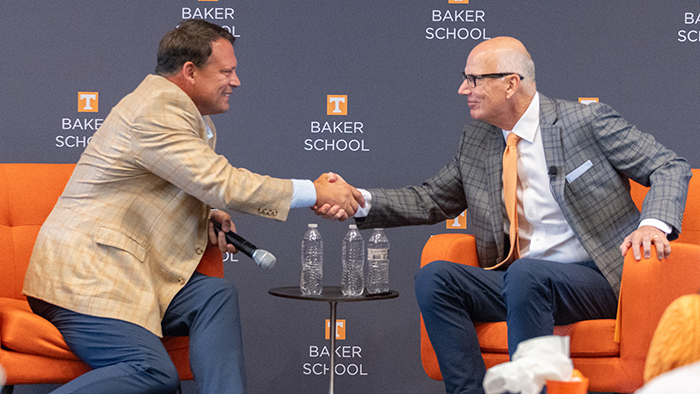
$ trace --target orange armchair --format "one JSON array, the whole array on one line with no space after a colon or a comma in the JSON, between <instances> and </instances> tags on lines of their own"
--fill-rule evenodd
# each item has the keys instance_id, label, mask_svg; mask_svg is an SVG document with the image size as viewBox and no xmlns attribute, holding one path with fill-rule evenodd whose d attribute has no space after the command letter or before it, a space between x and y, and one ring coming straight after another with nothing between
<instances>
[{"instance_id":1,"label":"orange armchair","mask_svg":"<svg viewBox=\"0 0 700 394\"><path fill-rule=\"evenodd\" d=\"M654 257L637 262L630 254L625 258L619 308L619 343L615 341L616 319L591 320L555 327L554 334L571 336L571 357L576 368L589 378L589 391L631 393L643 385L644 365L653 333L664 310L673 300L684 294L696 293L700 287L700 185L699 170L694 169L690 183L687 203L683 221L683 231L678 240L672 243L672 254L668 259L660 261ZM464 264L476 265L477 259L475 240L470 234L438 234L430 238L424 247L421 259L421 267L435 260L444 260ZM509 360L507 344L507 328L505 322L475 324L483 357L487 368ZM424 370L434 380L442 380L436 357L421 317L421 354ZM647 189L633 182L631 193L636 204L640 208Z\"/></svg>"},{"instance_id":2,"label":"orange armchair","mask_svg":"<svg viewBox=\"0 0 700 394\"><path fill-rule=\"evenodd\" d=\"M91 369L70 351L58 330L48 321L32 313L21 291L28 263L39 229L57 201L73 171L75 164L7 164L0 164L0 364L7 373L7 386L2 390L3 394L11 394L14 385L49 383L66 383ZM177 369L181 380L192 380L193 376L189 366L189 337L164 337L163 342ZM215 247L208 247L197 270L207 275L223 277L223 262L221 252Z\"/></svg>"}]
</instances>

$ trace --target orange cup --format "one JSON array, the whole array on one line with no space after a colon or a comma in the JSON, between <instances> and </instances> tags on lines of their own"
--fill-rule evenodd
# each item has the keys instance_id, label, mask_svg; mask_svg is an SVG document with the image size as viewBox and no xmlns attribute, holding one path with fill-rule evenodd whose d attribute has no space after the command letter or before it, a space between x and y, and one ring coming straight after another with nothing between
<instances>
[{"instance_id":1,"label":"orange cup","mask_svg":"<svg viewBox=\"0 0 700 394\"><path fill-rule=\"evenodd\" d=\"M559 381L547 380L546 383L547 390L547 394L587 394L588 384L588 378L583 377L580 381Z\"/></svg>"}]
</instances>

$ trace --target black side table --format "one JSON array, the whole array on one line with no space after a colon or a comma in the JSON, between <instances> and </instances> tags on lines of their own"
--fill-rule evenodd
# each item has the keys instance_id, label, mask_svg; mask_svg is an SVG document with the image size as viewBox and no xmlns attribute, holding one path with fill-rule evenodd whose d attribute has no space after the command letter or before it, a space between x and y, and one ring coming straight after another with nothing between
<instances>
[{"instance_id":1,"label":"black side table","mask_svg":"<svg viewBox=\"0 0 700 394\"><path fill-rule=\"evenodd\" d=\"M378 300L397 298L399 293L393 290L383 293L375 294L370 294L365 291L359 296L343 296L340 286L324 286L321 295L306 295L302 294L299 286L290 286L274 288L269 290L269 294L280 297L287 298L314 301L322 301L329 302L330 306L331 334L330 332L330 346L331 368L329 394L334 394L335 358L336 317L337 307L338 302L356 302Z\"/></svg>"}]
</instances>

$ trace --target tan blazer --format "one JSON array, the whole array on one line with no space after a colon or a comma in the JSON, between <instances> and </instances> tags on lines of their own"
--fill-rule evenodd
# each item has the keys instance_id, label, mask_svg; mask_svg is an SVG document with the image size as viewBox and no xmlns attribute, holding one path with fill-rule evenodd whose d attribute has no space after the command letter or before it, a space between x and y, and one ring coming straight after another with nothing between
<instances>
[{"instance_id":1,"label":"tan blazer","mask_svg":"<svg viewBox=\"0 0 700 394\"><path fill-rule=\"evenodd\" d=\"M226 158L215 153L216 131L209 117L202 117L191 99L178 87L163 77L149 75L136 90L121 100L112 110L82 155L64 192L39 233L25 278L23 293L83 314L121 319L141 326L162 337L161 319L172 298L185 284L196 268L208 241L206 229L210 207L259 215L280 220L286 220L292 196L292 181L262 176L230 165ZM208 139L206 123L210 126L212 137Z\"/></svg>"}]
</instances>

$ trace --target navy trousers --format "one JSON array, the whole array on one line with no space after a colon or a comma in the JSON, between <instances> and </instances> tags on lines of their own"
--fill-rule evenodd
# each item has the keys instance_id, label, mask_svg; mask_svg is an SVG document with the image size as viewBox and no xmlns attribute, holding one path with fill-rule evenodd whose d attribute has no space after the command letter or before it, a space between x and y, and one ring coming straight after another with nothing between
<instances>
[{"instance_id":1,"label":"navy trousers","mask_svg":"<svg viewBox=\"0 0 700 394\"><path fill-rule=\"evenodd\" d=\"M554 326L590 319L615 318L617 305L616 294L593 262L563 264L557 262L529 259L516 260L506 271L495 271L443 261L435 261L423 267L415 276L415 292L428 334L435 351L448 394L465 394L484 393L482 383L486 371L473 322L489 322L506 321L508 328L508 346L511 357L520 342L535 337L553 334Z\"/></svg>"},{"instance_id":2,"label":"navy trousers","mask_svg":"<svg viewBox=\"0 0 700 394\"><path fill-rule=\"evenodd\" d=\"M118 394L136 393L173 394L179 390L179 379L177 371L159 338L145 328L124 321L81 314L30 297L29 302L34 312L50 321L58 328L72 351L94 369L55 390L54 394L78 393L83 394L111 393ZM162 321L164 336L190 336L190 364L198 390L201 394L245 394L245 375L237 290L232 283L222 278L210 277L196 272L175 297L169 306Z\"/></svg>"}]
</instances>

